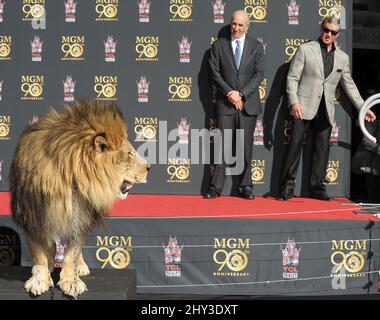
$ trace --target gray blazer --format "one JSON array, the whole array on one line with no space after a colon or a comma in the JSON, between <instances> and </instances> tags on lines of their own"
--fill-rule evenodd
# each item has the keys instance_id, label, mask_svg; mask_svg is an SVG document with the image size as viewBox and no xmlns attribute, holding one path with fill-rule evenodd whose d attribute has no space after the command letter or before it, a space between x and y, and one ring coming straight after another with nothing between
<instances>
[{"instance_id":1,"label":"gray blazer","mask_svg":"<svg viewBox=\"0 0 380 320\"><path fill-rule=\"evenodd\" d=\"M348 55L336 46L333 69L330 75L325 80L324 75L324 65L322 59L321 49L318 41L310 41L299 46L295 56L291 63L287 78L287 94L290 105L297 103L301 104L304 108L303 120L312 120L317 113L321 100L323 92L330 123L332 124L334 119L335 113L334 101L335 91L338 84L343 88L350 100L358 111L364 102L351 76Z\"/></svg>"},{"instance_id":2,"label":"gray blazer","mask_svg":"<svg viewBox=\"0 0 380 320\"><path fill-rule=\"evenodd\" d=\"M235 65L233 51L230 38L220 38L213 43L210 58L210 64L212 80L217 89L217 114L232 114L237 111L234 106L228 100L226 96L231 90L239 90L245 97L244 108L249 115L256 115L261 113L261 106L259 98L259 86L263 79L265 62L264 59L264 52L262 44L258 41L252 38L246 37L240 65L238 70Z\"/></svg>"}]
</instances>

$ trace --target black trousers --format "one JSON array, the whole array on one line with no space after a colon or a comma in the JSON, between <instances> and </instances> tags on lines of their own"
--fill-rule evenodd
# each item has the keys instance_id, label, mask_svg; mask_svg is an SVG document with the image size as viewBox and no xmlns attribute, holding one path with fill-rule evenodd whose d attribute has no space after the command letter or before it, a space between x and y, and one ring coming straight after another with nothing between
<instances>
[{"instance_id":1,"label":"black trousers","mask_svg":"<svg viewBox=\"0 0 380 320\"><path fill-rule=\"evenodd\" d=\"M368 197L368 202L371 203L380 203L380 176L376 176L371 174L366 174L365 177L366 184Z\"/></svg>"},{"instance_id":2,"label":"black trousers","mask_svg":"<svg viewBox=\"0 0 380 320\"><path fill-rule=\"evenodd\" d=\"M312 160L310 178L310 187L312 191L325 191L325 181L330 149L330 139L332 127L328 119L325 104L322 102L316 116L311 120L303 120L293 119L293 124L291 134L291 139L286 160L285 160L280 180L280 192L287 191L285 192L293 191L295 186L295 181L297 173L303 145L304 137L307 130L310 130L311 136L313 140L312 155Z\"/></svg>"},{"instance_id":3,"label":"black trousers","mask_svg":"<svg viewBox=\"0 0 380 320\"><path fill-rule=\"evenodd\" d=\"M244 149L244 154L235 154L235 157L243 157L244 166L243 167L243 171L240 176L239 190L240 189L245 186L252 186L252 177L251 168L253 144L253 137L256 124L257 116L250 116L244 111L234 113L231 115L224 115L226 114L217 115L217 126L225 137L225 129L232 129L232 133L239 129L244 129L244 138L242 142ZM211 181L211 187L215 188L218 192L222 191L225 181L226 163L225 154L229 155L233 153L232 146L235 144L224 144L224 138L215 140L219 145L220 150L223 150L222 163L215 165L215 171ZM225 148L221 148L223 144Z\"/></svg>"}]
</instances>

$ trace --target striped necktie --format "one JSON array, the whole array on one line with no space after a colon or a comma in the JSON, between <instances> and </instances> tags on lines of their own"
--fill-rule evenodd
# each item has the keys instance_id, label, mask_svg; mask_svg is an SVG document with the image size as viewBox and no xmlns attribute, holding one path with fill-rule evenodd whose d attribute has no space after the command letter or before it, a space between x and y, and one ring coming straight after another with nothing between
<instances>
[{"instance_id":1,"label":"striped necktie","mask_svg":"<svg viewBox=\"0 0 380 320\"><path fill-rule=\"evenodd\" d=\"M238 70L240 65L241 60L242 52L240 44L240 41L238 40L236 40L235 58L235 63Z\"/></svg>"}]
</instances>

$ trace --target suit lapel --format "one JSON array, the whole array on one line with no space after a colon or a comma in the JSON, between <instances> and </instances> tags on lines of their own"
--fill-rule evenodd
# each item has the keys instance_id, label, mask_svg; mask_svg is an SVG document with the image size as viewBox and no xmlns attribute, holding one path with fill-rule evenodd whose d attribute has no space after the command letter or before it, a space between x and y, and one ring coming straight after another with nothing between
<instances>
[{"instance_id":1,"label":"suit lapel","mask_svg":"<svg viewBox=\"0 0 380 320\"><path fill-rule=\"evenodd\" d=\"M227 47L228 52L227 56L230 61L230 63L236 68L234 69L238 69L236 67L234 55L232 46L231 42L231 38L227 38L225 42L225 46Z\"/></svg>"},{"instance_id":2,"label":"suit lapel","mask_svg":"<svg viewBox=\"0 0 380 320\"><path fill-rule=\"evenodd\" d=\"M324 64L322 58L322 54L321 49L319 43L320 42L316 42L313 47L313 52L315 56L316 60L316 62L320 71L322 78L324 78Z\"/></svg>"},{"instance_id":3,"label":"suit lapel","mask_svg":"<svg viewBox=\"0 0 380 320\"><path fill-rule=\"evenodd\" d=\"M240 67L238 68L242 68L243 65L247 59L247 57L249 50L250 42L248 40L247 36L246 36L243 49L242 56L240 64Z\"/></svg>"},{"instance_id":4,"label":"suit lapel","mask_svg":"<svg viewBox=\"0 0 380 320\"><path fill-rule=\"evenodd\" d=\"M326 79L327 80L329 79L337 68L337 62L340 56L340 50L337 46L337 44L335 44L335 49L336 47L334 54L334 59L332 72L330 73Z\"/></svg>"}]
</instances>

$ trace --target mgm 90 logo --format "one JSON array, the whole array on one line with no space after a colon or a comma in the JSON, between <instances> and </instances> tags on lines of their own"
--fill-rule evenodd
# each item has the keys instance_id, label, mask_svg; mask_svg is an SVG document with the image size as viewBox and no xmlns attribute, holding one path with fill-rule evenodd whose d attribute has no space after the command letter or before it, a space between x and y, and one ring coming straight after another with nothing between
<instances>
[{"instance_id":1,"label":"mgm 90 logo","mask_svg":"<svg viewBox=\"0 0 380 320\"><path fill-rule=\"evenodd\" d=\"M96 246L99 247L96 252L96 259L102 263L101 269L104 269L108 264L112 267L116 269L122 269L126 268L129 264L131 259L132 243L132 237L116 236L104 236L106 237L97 236Z\"/></svg>"},{"instance_id":2,"label":"mgm 90 logo","mask_svg":"<svg viewBox=\"0 0 380 320\"><path fill-rule=\"evenodd\" d=\"M117 16L118 10L119 0L96 0L96 3L95 10L98 15L96 19L96 21L114 21L118 20L116 16Z\"/></svg>"},{"instance_id":3,"label":"mgm 90 logo","mask_svg":"<svg viewBox=\"0 0 380 320\"><path fill-rule=\"evenodd\" d=\"M262 179L264 179L265 173L265 160L252 160L251 178L253 184L263 184L266 182Z\"/></svg>"},{"instance_id":4,"label":"mgm 90 logo","mask_svg":"<svg viewBox=\"0 0 380 320\"><path fill-rule=\"evenodd\" d=\"M23 97L22 95L21 100L43 100L43 96L42 96L44 84L44 76L40 75L22 75L21 78L21 90L23 93Z\"/></svg>"},{"instance_id":5,"label":"mgm 90 logo","mask_svg":"<svg viewBox=\"0 0 380 320\"><path fill-rule=\"evenodd\" d=\"M296 53L298 46L308 41L308 39L286 39L285 47L286 61L286 62L290 62L293 58Z\"/></svg>"},{"instance_id":6,"label":"mgm 90 logo","mask_svg":"<svg viewBox=\"0 0 380 320\"><path fill-rule=\"evenodd\" d=\"M319 0L319 14L321 18L321 22L325 17L334 17L338 19L342 19L344 18L344 12L345 8L342 5L342 1L340 0ZM345 22L341 20L341 24L343 22Z\"/></svg>"},{"instance_id":7,"label":"mgm 90 logo","mask_svg":"<svg viewBox=\"0 0 380 320\"><path fill-rule=\"evenodd\" d=\"M215 276L249 276L249 272L242 272L248 265L248 256L250 248L250 239L232 238L214 238L214 247L215 251L213 257L214 262L219 266L218 271L213 274Z\"/></svg>"},{"instance_id":8,"label":"mgm 90 logo","mask_svg":"<svg viewBox=\"0 0 380 320\"><path fill-rule=\"evenodd\" d=\"M244 5L244 10L248 15L250 19L251 22L261 23L265 23L268 21L265 19L267 16L268 4L268 0L245 0Z\"/></svg>"},{"instance_id":9,"label":"mgm 90 logo","mask_svg":"<svg viewBox=\"0 0 380 320\"><path fill-rule=\"evenodd\" d=\"M45 15L45 0L23 0L22 10L24 14L23 21L30 21L39 19L43 19Z\"/></svg>"},{"instance_id":10,"label":"mgm 90 logo","mask_svg":"<svg viewBox=\"0 0 380 320\"><path fill-rule=\"evenodd\" d=\"M150 118L146 117L146 118L141 117L137 118L136 116L135 120L135 124L134 131L136 135L135 141L138 142L143 142L148 141L155 142L156 140L157 131L158 125L158 118Z\"/></svg>"},{"instance_id":11,"label":"mgm 90 logo","mask_svg":"<svg viewBox=\"0 0 380 320\"><path fill-rule=\"evenodd\" d=\"M10 60L11 58L11 50L12 40L12 36L4 36L0 35L0 60Z\"/></svg>"},{"instance_id":12,"label":"mgm 90 logo","mask_svg":"<svg viewBox=\"0 0 380 320\"><path fill-rule=\"evenodd\" d=\"M191 97L192 85L192 77L169 77L169 82L168 91L170 95L168 102L169 101L173 101L188 102L192 101Z\"/></svg>"},{"instance_id":13,"label":"mgm 90 logo","mask_svg":"<svg viewBox=\"0 0 380 320\"><path fill-rule=\"evenodd\" d=\"M366 275L360 272L363 268L365 264L366 248L367 244L367 240L341 240L339 241L333 240L331 249L333 252L331 256L331 262L333 265L331 277L363 277Z\"/></svg>"},{"instance_id":14,"label":"mgm 90 logo","mask_svg":"<svg viewBox=\"0 0 380 320\"><path fill-rule=\"evenodd\" d=\"M136 36L136 44L135 48L137 56L135 61L158 61L158 57L159 37L157 36Z\"/></svg>"},{"instance_id":15,"label":"mgm 90 logo","mask_svg":"<svg viewBox=\"0 0 380 320\"><path fill-rule=\"evenodd\" d=\"M62 36L61 46L61 50L63 54L62 60L84 60L83 56L85 43L85 39L84 36Z\"/></svg>"},{"instance_id":16,"label":"mgm 90 logo","mask_svg":"<svg viewBox=\"0 0 380 320\"><path fill-rule=\"evenodd\" d=\"M168 163L167 172L169 176L169 180L166 181L169 183L188 183L190 182L189 178L190 174L191 160L189 159L185 159L177 158L175 159L168 159Z\"/></svg>"},{"instance_id":17,"label":"mgm 90 logo","mask_svg":"<svg viewBox=\"0 0 380 320\"><path fill-rule=\"evenodd\" d=\"M333 161L335 160L329 160L328 162L328 166L326 172L326 180L329 185L336 185L338 184L338 180L340 168L340 162L339 160Z\"/></svg>"},{"instance_id":18,"label":"mgm 90 logo","mask_svg":"<svg viewBox=\"0 0 380 320\"><path fill-rule=\"evenodd\" d=\"M265 78L264 79L259 86L259 93L260 101L261 103L265 103L266 96L266 92L268 85L268 80L269 79Z\"/></svg>"},{"instance_id":19,"label":"mgm 90 logo","mask_svg":"<svg viewBox=\"0 0 380 320\"><path fill-rule=\"evenodd\" d=\"M193 1L191 0L170 0L170 5L169 9L172 16L169 21L186 21L190 22L192 21L191 14L192 16L192 11Z\"/></svg>"},{"instance_id":20,"label":"mgm 90 logo","mask_svg":"<svg viewBox=\"0 0 380 320\"><path fill-rule=\"evenodd\" d=\"M11 120L11 116L7 115L0 115L0 140L10 140L10 132Z\"/></svg>"},{"instance_id":21,"label":"mgm 90 logo","mask_svg":"<svg viewBox=\"0 0 380 320\"><path fill-rule=\"evenodd\" d=\"M117 76L95 76L94 81L94 90L97 95L96 98L98 100L117 100L116 93L117 92L118 78Z\"/></svg>"}]
</instances>

